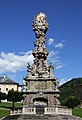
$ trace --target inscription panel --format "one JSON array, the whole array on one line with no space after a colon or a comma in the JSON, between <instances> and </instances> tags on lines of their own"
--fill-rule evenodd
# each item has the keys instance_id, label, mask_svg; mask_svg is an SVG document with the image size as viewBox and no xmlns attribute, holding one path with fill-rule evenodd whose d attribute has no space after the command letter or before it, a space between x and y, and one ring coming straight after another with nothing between
<instances>
[{"instance_id":1,"label":"inscription panel","mask_svg":"<svg viewBox=\"0 0 82 120\"><path fill-rule=\"evenodd\" d=\"M46 90L47 89L47 85L45 81L41 81L41 83L39 80L37 83L36 81L35 88L37 90Z\"/></svg>"}]
</instances>

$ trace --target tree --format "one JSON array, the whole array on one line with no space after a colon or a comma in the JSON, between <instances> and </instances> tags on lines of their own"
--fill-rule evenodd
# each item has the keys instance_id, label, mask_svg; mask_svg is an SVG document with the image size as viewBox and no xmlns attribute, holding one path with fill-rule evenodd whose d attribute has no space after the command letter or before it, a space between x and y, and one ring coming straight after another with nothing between
<instances>
[{"instance_id":1,"label":"tree","mask_svg":"<svg viewBox=\"0 0 82 120\"><path fill-rule=\"evenodd\" d=\"M71 96L69 97L68 97L64 100L62 104L65 106L70 107L68 108L73 108L77 106L78 105L80 105L80 100L77 98L79 97Z\"/></svg>"},{"instance_id":2,"label":"tree","mask_svg":"<svg viewBox=\"0 0 82 120\"><path fill-rule=\"evenodd\" d=\"M12 105L13 103L12 107L14 108L14 103L22 100L22 94L20 92L12 90L11 89L8 93L7 98L8 101L12 101Z\"/></svg>"},{"instance_id":3,"label":"tree","mask_svg":"<svg viewBox=\"0 0 82 120\"><path fill-rule=\"evenodd\" d=\"M1 104L1 100L5 100L6 98L6 94L1 92L0 93L0 102Z\"/></svg>"},{"instance_id":4,"label":"tree","mask_svg":"<svg viewBox=\"0 0 82 120\"><path fill-rule=\"evenodd\" d=\"M1 104L2 96L2 92L0 92L0 102Z\"/></svg>"}]
</instances>

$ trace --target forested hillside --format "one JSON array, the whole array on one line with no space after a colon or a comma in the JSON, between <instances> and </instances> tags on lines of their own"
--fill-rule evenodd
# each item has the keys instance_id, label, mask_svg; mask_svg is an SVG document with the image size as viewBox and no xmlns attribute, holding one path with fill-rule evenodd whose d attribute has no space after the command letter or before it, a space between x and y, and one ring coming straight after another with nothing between
<instances>
[{"instance_id":1,"label":"forested hillside","mask_svg":"<svg viewBox=\"0 0 82 120\"><path fill-rule=\"evenodd\" d=\"M74 78L69 81L60 86L59 89L61 93L60 98L61 101L68 97L73 95L76 96L74 90L75 87L81 84L82 84L82 78Z\"/></svg>"}]
</instances>

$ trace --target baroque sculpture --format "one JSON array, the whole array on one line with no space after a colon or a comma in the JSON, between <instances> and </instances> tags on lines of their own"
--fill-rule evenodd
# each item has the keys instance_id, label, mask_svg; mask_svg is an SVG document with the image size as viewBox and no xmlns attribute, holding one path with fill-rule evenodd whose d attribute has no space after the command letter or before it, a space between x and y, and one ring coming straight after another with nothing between
<instances>
[{"instance_id":1,"label":"baroque sculpture","mask_svg":"<svg viewBox=\"0 0 82 120\"><path fill-rule=\"evenodd\" d=\"M65 107L60 106L59 98L60 94L60 92L58 89L59 84L58 79L55 78L53 72L54 68L52 64L50 63L48 66L47 60L48 52L45 46L46 39L45 35L48 29L48 25L45 14L43 13L41 13L36 16L35 17L33 23L33 31L35 32L36 40L34 44L35 45L35 49L32 53L35 59L34 60L34 64L32 65L29 64L31 63L28 63L27 70L28 73L27 73L26 77L23 77L23 83L22 87L23 97L23 105L22 109L11 110L11 116L9 116L9 119L15 120L13 119L20 120L18 119L23 120L45 120L81 120L81 119L72 115L72 110ZM5 117L4 119L6 120ZM7 119L8 120L8 116Z\"/></svg>"},{"instance_id":2,"label":"baroque sculpture","mask_svg":"<svg viewBox=\"0 0 82 120\"><path fill-rule=\"evenodd\" d=\"M35 45L35 49L32 53L35 59L34 60L34 64L32 65L31 66L29 62L27 68L28 73L26 77L23 78L23 87L24 99L24 103L22 104L29 106L38 106L36 105L45 106L59 106L60 104L59 100L58 100L60 92L59 93L58 87L58 83L57 79L54 78L54 76L53 72L54 68L52 64L50 62L49 66L47 62L48 51L45 46L46 39L45 35L48 29L48 25L45 14L43 13L38 14L35 18L34 18L32 26L33 26L33 31L35 32L36 40L34 44Z\"/></svg>"}]
</instances>

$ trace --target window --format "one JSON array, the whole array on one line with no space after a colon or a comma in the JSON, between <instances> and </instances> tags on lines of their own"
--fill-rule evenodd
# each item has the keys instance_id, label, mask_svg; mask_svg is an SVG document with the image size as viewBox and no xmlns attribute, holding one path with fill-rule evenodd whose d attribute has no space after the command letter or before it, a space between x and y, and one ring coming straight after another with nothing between
<instances>
[{"instance_id":1,"label":"window","mask_svg":"<svg viewBox=\"0 0 82 120\"><path fill-rule=\"evenodd\" d=\"M0 91L1 93L1 89L0 87Z\"/></svg>"},{"instance_id":2,"label":"window","mask_svg":"<svg viewBox=\"0 0 82 120\"><path fill-rule=\"evenodd\" d=\"M14 91L14 88L12 88L12 91Z\"/></svg>"},{"instance_id":3,"label":"window","mask_svg":"<svg viewBox=\"0 0 82 120\"><path fill-rule=\"evenodd\" d=\"M6 91L8 91L8 88L6 88Z\"/></svg>"}]
</instances>

